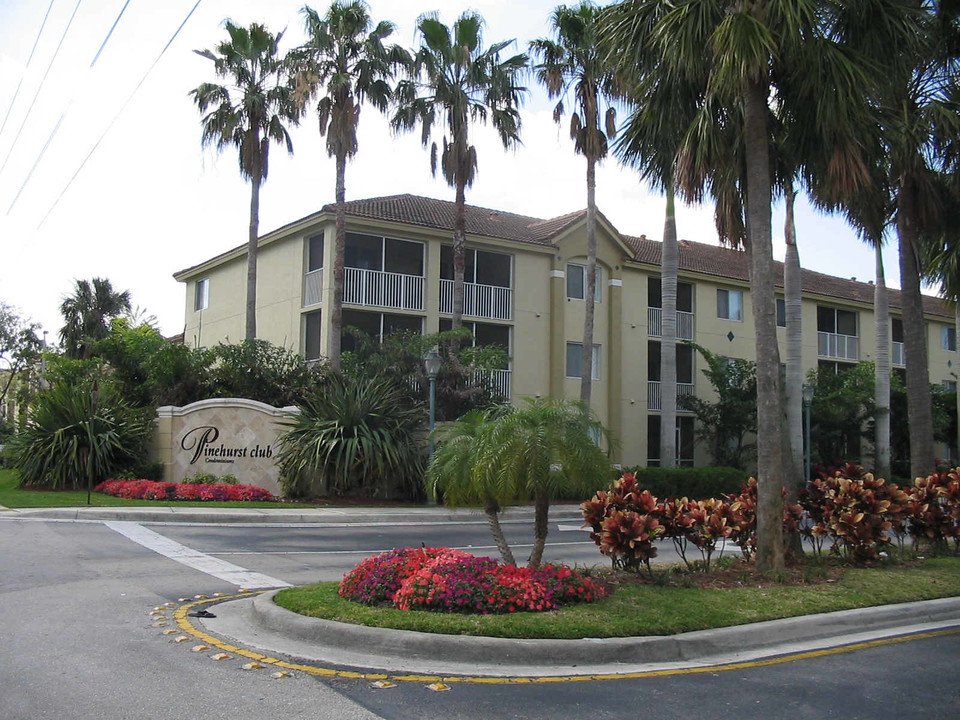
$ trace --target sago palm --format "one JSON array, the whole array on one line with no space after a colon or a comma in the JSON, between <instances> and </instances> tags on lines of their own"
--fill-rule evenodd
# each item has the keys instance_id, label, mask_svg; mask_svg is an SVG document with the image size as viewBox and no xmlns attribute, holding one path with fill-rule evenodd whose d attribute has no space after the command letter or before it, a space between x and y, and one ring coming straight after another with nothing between
<instances>
[{"instance_id":1,"label":"sago palm","mask_svg":"<svg viewBox=\"0 0 960 720\"><path fill-rule=\"evenodd\" d=\"M571 114L570 133L575 152L586 157L587 213L587 264L584 297L585 315L582 348L580 401L589 407L591 401L593 345L596 286L596 164L608 155L608 142L616 134L615 111L611 101L617 93L617 79L612 66L603 56L598 43L597 32L600 9L585 0L574 6L559 5L550 15L550 26L555 39L541 38L530 42L530 51L535 59L534 71L539 82L546 87L549 97L559 100L554 109L554 120L559 123L565 111L565 103L568 93L572 93L574 110Z\"/></svg>"},{"instance_id":2,"label":"sago palm","mask_svg":"<svg viewBox=\"0 0 960 720\"><path fill-rule=\"evenodd\" d=\"M465 193L475 179L477 168L477 150L470 142L470 124L489 120L506 148L519 141L520 117L518 109L526 89L520 83L528 61L524 53L501 59L501 53L514 41L500 41L484 47L482 34L483 20L479 14L467 11L448 28L434 13L421 15L416 24L421 43L415 53L406 79L399 83L397 89L398 107L392 121L394 127L401 130L410 130L420 125L423 147L429 146L434 123L438 121L443 125L442 151L434 140L431 146L431 170L435 174L439 164L444 180L456 191L455 204L453 256L454 274L452 328L462 327L466 229Z\"/></svg>"},{"instance_id":3,"label":"sago palm","mask_svg":"<svg viewBox=\"0 0 960 720\"><path fill-rule=\"evenodd\" d=\"M329 362L333 369L339 369L342 317L346 223L345 200L345 177L347 161L358 152L357 133L362 105L365 101L384 113L387 109L394 93L390 81L396 69L409 63L409 54L397 45L386 46L383 41L394 32L394 25L386 20L374 24L364 4L356 0L352 2L333 2L323 17L310 7L303 8L304 24L309 40L295 52L299 93L308 97L319 96L316 107L320 134L326 137L326 150L336 163L336 234L332 282L333 296L330 312Z\"/></svg>"},{"instance_id":4,"label":"sago palm","mask_svg":"<svg viewBox=\"0 0 960 720\"><path fill-rule=\"evenodd\" d=\"M241 176L251 183L251 194L247 248L245 339L256 338L256 292L260 189L268 174L268 161L271 142L284 145L290 155L294 151L286 124L297 124L301 109L293 99L288 69L279 53L278 46L284 32L274 35L261 24L254 23L248 28L238 26L227 20L224 24L229 37L213 50L198 50L194 52L214 62L215 75L226 83L203 83L190 93L202 115L202 141L204 145L214 145L219 152L228 147L237 148Z\"/></svg>"}]
</instances>

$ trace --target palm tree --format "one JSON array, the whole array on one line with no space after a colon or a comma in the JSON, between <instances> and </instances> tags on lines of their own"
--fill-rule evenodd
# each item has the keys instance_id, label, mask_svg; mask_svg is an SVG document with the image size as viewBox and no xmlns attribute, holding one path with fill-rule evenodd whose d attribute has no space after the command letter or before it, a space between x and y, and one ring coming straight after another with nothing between
<instances>
[{"instance_id":1,"label":"palm tree","mask_svg":"<svg viewBox=\"0 0 960 720\"><path fill-rule=\"evenodd\" d=\"M67 357L87 359L92 356L95 343L109 335L109 320L131 311L130 293L126 290L121 292L114 291L109 280L102 278L94 278L90 281L77 279L73 293L61 300L60 311L65 323L60 331L60 341Z\"/></svg>"},{"instance_id":2,"label":"palm tree","mask_svg":"<svg viewBox=\"0 0 960 720\"><path fill-rule=\"evenodd\" d=\"M333 2L323 17L307 6L302 10L308 41L295 52L300 69L298 79L303 87L301 91L311 97L321 93L317 105L320 134L326 137L327 155L336 159L336 235L333 274L333 300L330 310L329 362L333 369L339 370L342 317L346 223L345 198L345 175L347 162L358 150L357 131L362 103L368 102L382 112L386 112L394 92L389 82L396 68L409 62L409 54L397 45L385 46L383 41L393 33L395 26L386 20L374 25L364 4L358 0L350 2Z\"/></svg>"},{"instance_id":3,"label":"palm tree","mask_svg":"<svg viewBox=\"0 0 960 720\"><path fill-rule=\"evenodd\" d=\"M565 110L564 101L569 91L573 91L575 110L571 113L570 133L576 152L587 159L587 259L584 327L582 349L580 402L589 407L591 398L596 279L596 164L607 155L608 142L615 134L615 111L610 100L617 94L614 67L603 59L597 41L597 27L600 10L590 2L584 0L577 6L559 6L551 13L550 22L556 40L542 38L530 42L530 51L539 61L534 68L539 82L545 86L550 98L560 98L554 109L554 119L558 124ZM605 132L600 126L601 114L605 119ZM605 101L608 109L602 114L601 103Z\"/></svg>"},{"instance_id":4,"label":"palm tree","mask_svg":"<svg viewBox=\"0 0 960 720\"><path fill-rule=\"evenodd\" d=\"M782 446L779 348L777 344L770 213L773 187L771 97L775 97L779 114L813 146L828 139L834 154L828 168L835 182L841 177L856 185L869 182L862 170L857 146L844 135L844 121L866 103L862 93L870 86L870 74L840 44L844 5L826 0L799 0L790 4L758 0L733 3L726 0L679 0L666 4L664 14L650 26L638 21L649 14L651 4L640 0L626 0L614 8L617 45L624 54L654 45L656 61L667 71L682 76L696 89L694 100L702 113L685 138L686 154L711 160L696 172L704 181L681 188L688 196L697 197L708 183L715 198L726 201L718 206L718 216L740 217L724 210L743 206L750 267L751 295L756 341L758 392L758 570L774 570L784 566L781 504ZM743 141L743 172L729 183L730 168L720 166L698 146L703 131L721 113L735 125ZM894 12L883 3L876 3L875 13ZM875 15L858 5L857 11L876 21ZM821 87L832 87L835 92L823 93ZM636 39L636 30L650 31Z\"/></svg>"},{"instance_id":5,"label":"palm tree","mask_svg":"<svg viewBox=\"0 0 960 720\"><path fill-rule=\"evenodd\" d=\"M426 475L429 496L435 499L442 493L444 503L452 508L461 505L481 505L487 517L490 532L505 564L516 565L516 561L499 522L499 515L503 506L516 500L516 494L501 484L496 465L498 449L491 444L490 438L497 417L502 411L495 410L471 410L453 424L437 429L438 446Z\"/></svg>"},{"instance_id":6,"label":"palm tree","mask_svg":"<svg viewBox=\"0 0 960 720\"><path fill-rule=\"evenodd\" d=\"M881 243L875 243L876 277L874 293L874 311L876 331L875 392L874 471L877 477L886 478L890 476L890 397L891 367L889 298L885 280L885 275Z\"/></svg>"},{"instance_id":7,"label":"palm tree","mask_svg":"<svg viewBox=\"0 0 960 720\"><path fill-rule=\"evenodd\" d=\"M601 424L582 403L560 400L527 400L519 409L511 409L498 420L491 432L489 441L495 452L489 455L499 482L516 496L533 498L535 510L534 542L529 561L529 566L536 567L541 562L548 532L549 502L565 491L574 490L588 495L609 481L611 470L609 458L599 447L600 440L605 438L608 448L615 443Z\"/></svg>"},{"instance_id":8,"label":"palm tree","mask_svg":"<svg viewBox=\"0 0 960 720\"><path fill-rule=\"evenodd\" d=\"M429 144L434 122L440 114L445 128L439 162L444 179L456 191L453 247L454 281L452 329L462 327L466 229L465 190L473 184L477 168L476 148L468 141L471 122L485 122L489 118L505 148L519 141L520 119L518 108L526 89L518 84L529 60L525 54L518 54L502 60L499 54L514 41L501 41L484 48L482 42L483 18L478 14L466 11L449 28L439 20L436 13L421 15L416 24L422 42L409 68L408 78L399 83L396 92L398 106L392 122L396 129L409 130L419 125L424 148ZM433 142L431 148L431 169L435 175L438 163L438 144Z\"/></svg>"},{"instance_id":9,"label":"palm tree","mask_svg":"<svg viewBox=\"0 0 960 720\"><path fill-rule=\"evenodd\" d=\"M278 45L284 32L273 35L263 25L254 23L248 28L236 26L228 20L224 23L230 39L220 43L215 50L198 50L194 52L214 62L216 76L226 80L227 84L204 83L190 92L202 116L202 141L204 145L213 145L220 151L229 146L237 147L241 176L251 182L251 195L247 255L245 339L256 339L256 290L260 189L268 174L268 157L271 142L284 144L291 155L294 149L285 123L297 124L301 109L293 98L286 65L278 54Z\"/></svg>"}]
</instances>

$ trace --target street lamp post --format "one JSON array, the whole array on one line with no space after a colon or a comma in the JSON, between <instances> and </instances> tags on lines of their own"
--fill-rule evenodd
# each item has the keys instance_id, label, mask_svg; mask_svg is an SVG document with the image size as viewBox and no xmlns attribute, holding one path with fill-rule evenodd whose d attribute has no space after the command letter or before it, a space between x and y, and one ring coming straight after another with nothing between
<instances>
[{"instance_id":1,"label":"street lamp post","mask_svg":"<svg viewBox=\"0 0 960 720\"><path fill-rule=\"evenodd\" d=\"M436 379L441 366L442 360L436 349L431 349L429 353L423 358L426 372L429 379L429 460L433 458L435 446L434 437L435 421L436 399L435 386L436 388Z\"/></svg>"},{"instance_id":2,"label":"street lamp post","mask_svg":"<svg viewBox=\"0 0 960 720\"><path fill-rule=\"evenodd\" d=\"M811 477L811 407L815 389L813 385L805 383L802 387L802 397L805 414L805 474L804 483L810 482Z\"/></svg>"}]
</instances>

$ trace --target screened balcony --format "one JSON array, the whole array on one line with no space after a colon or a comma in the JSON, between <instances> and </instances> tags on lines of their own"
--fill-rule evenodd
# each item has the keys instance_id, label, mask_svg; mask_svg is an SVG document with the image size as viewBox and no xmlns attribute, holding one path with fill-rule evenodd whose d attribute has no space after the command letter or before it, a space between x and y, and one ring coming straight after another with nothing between
<instances>
[{"instance_id":1,"label":"screened balcony","mask_svg":"<svg viewBox=\"0 0 960 720\"><path fill-rule=\"evenodd\" d=\"M818 330L817 334L818 346L818 357L824 358L857 362L859 358L858 318L856 312L842 309L818 306L817 311Z\"/></svg>"},{"instance_id":2,"label":"screened balcony","mask_svg":"<svg viewBox=\"0 0 960 720\"><path fill-rule=\"evenodd\" d=\"M676 345L676 367L677 413L687 413L690 412L680 407L680 398L694 394L694 368L695 354L693 347L686 345ZM662 391L660 379L661 363L661 344L656 341L648 341L648 410L662 410Z\"/></svg>"},{"instance_id":3,"label":"screened balcony","mask_svg":"<svg viewBox=\"0 0 960 720\"><path fill-rule=\"evenodd\" d=\"M463 316L481 319L512 320L512 259L510 255L467 248L465 256ZM440 289L439 312L453 314L453 289L454 285L453 248L445 245L441 247L440 268Z\"/></svg>"},{"instance_id":4,"label":"screened balcony","mask_svg":"<svg viewBox=\"0 0 960 720\"><path fill-rule=\"evenodd\" d=\"M660 381L648 381L648 409L657 411L662 410L662 390ZM680 399L685 396L692 396L694 393L694 383L676 383L677 393L677 413L689 413L690 411L681 407L680 403Z\"/></svg>"},{"instance_id":5,"label":"screened balcony","mask_svg":"<svg viewBox=\"0 0 960 720\"><path fill-rule=\"evenodd\" d=\"M676 338L682 340L694 340L693 285L688 283L677 282L676 321ZM662 309L661 278L651 277L648 280L648 337L662 337Z\"/></svg>"}]
</instances>

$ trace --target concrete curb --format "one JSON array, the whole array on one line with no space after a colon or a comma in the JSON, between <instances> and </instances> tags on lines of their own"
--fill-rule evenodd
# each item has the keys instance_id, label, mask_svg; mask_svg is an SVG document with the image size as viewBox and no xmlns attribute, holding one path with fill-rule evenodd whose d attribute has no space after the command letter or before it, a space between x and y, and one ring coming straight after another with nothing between
<instances>
[{"instance_id":1,"label":"concrete curb","mask_svg":"<svg viewBox=\"0 0 960 720\"><path fill-rule=\"evenodd\" d=\"M141 508L127 507L106 508L100 507L74 507L70 508L26 508L15 511L20 518L77 521L125 521L143 523L253 524L290 524L309 525L313 524L388 523L396 525L432 523L469 522L486 523L486 516L478 510L462 509L452 510L442 507L376 508L319 508L315 510L253 509L180 508L174 507ZM551 520L582 522L582 515L576 506L559 506L551 509ZM533 508L507 508L501 517L501 523L533 521Z\"/></svg>"},{"instance_id":2,"label":"concrete curb","mask_svg":"<svg viewBox=\"0 0 960 720\"><path fill-rule=\"evenodd\" d=\"M257 630L312 646L316 656L336 663L338 658L364 656L364 666L396 669L433 663L451 668L474 666L517 669L518 674L537 674L536 668L549 668L544 674L554 674L561 667L585 672L587 667L642 666L682 663L703 664L712 659L771 656L786 652L785 647L805 644L818 647L835 646L864 639L864 633L892 635L890 629L960 624L960 597L827 613L668 636L567 640L530 640L444 635L360 626L306 617L281 608L272 601L277 591L270 591L251 600L246 620Z\"/></svg>"}]
</instances>

